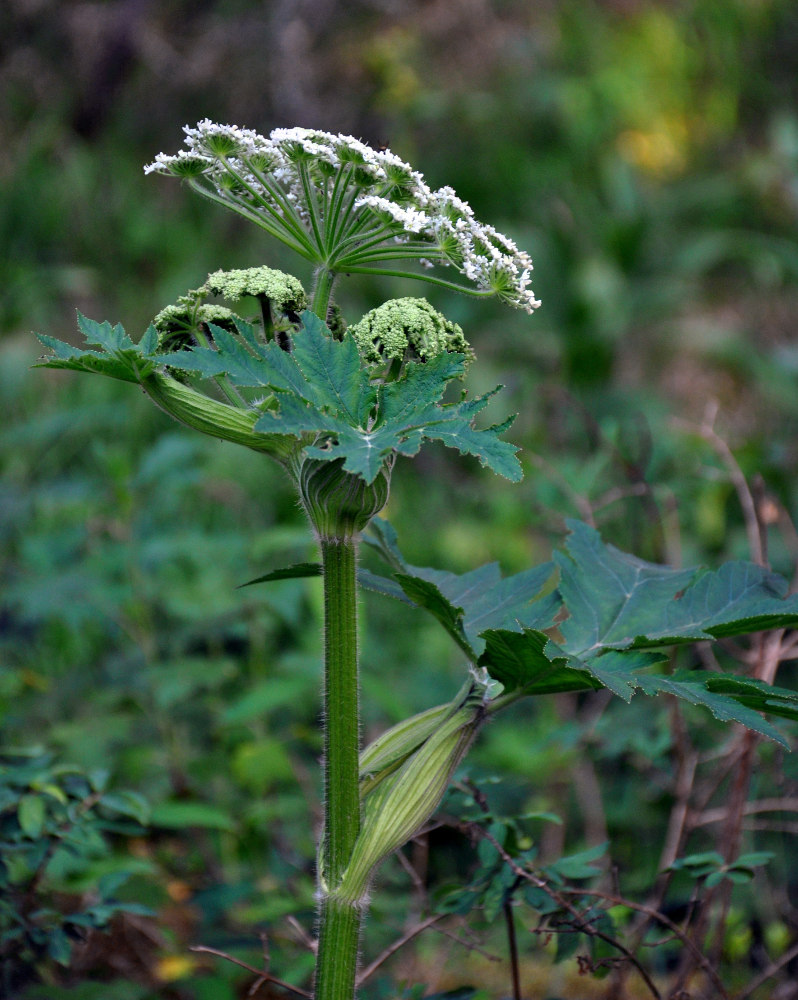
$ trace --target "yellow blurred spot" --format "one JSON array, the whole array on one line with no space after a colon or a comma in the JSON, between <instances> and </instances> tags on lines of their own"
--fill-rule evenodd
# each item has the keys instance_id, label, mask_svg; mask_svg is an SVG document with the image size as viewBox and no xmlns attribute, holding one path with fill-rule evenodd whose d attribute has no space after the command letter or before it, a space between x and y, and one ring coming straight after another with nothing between
<instances>
[{"instance_id":1,"label":"yellow blurred spot","mask_svg":"<svg viewBox=\"0 0 798 1000\"><path fill-rule=\"evenodd\" d=\"M421 88L421 82L413 65L416 54L418 40L416 35L402 28L394 27L373 37L363 54L363 63L373 75L378 85L377 99L380 104L392 109L407 107L416 98Z\"/></svg>"},{"instance_id":2,"label":"yellow blurred spot","mask_svg":"<svg viewBox=\"0 0 798 1000\"><path fill-rule=\"evenodd\" d=\"M626 130L619 135L617 141L619 154L629 162L640 169L657 177L672 176L682 171L686 164L685 144L683 138L664 129L650 131L636 130Z\"/></svg>"},{"instance_id":3,"label":"yellow blurred spot","mask_svg":"<svg viewBox=\"0 0 798 1000\"><path fill-rule=\"evenodd\" d=\"M128 841L128 851L134 856L140 858L149 858L152 853L151 847L145 838L133 838Z\"/></svg>"},{"instance_id":4,"label":"yellow blurred spot","mask_svg":"<svg viewBox=\"0 0 798 1000\"><path fill-rule=\"evenodd\" d=\"M194 972L197 966L197 960L191 955L168 955L160 958L156 964L156 975L162 982L171 982L186 977Z\"/></svg>"},{"instance_id":5,"label":"yellow blurred spot","mask_svg":"<svg viewBox=\"0 0 798 1000\"><path fill-rule=\"evenodd\" d=\"M181 903L186 901L192 894L192 889L189 884L181 880L174 879L167 882L166 889L168 895L174 902Z\"/></svg>"},{"instance_id":6,"label":"yellow blurred spot","mask_svg":"<svg viewBox=\"0 0 798 1000\"><path fill-rule=\"evenodd\" d=\"M21 671L20 677L25 685L40 691L46 691L49 686L49 680L44 676L35 672L30 669L26 668Z\"/></svg>"}]
</instances>

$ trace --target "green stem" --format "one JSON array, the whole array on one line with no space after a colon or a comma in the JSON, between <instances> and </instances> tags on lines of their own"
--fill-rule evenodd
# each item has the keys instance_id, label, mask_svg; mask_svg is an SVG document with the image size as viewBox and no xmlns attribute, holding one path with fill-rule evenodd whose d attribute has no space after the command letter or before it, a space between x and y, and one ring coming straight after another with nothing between
<instances>
[{"instance_id":1,"label":"green stem","mask_svg":"<svg viewBox=\"0 0 798 1000\"><path fill-rule=\"evenodd\" d=\"M156 372L141 378L140 383L143 389L158 406L172 417L185 425L216 438L233 442L269 455L285 465L290 465L296 451L296 442L287 435L275 435L255 431L254 426L258 419L258 412L251 410L245 410L211 399L173 378Z\"/></svg>"},{"instance_id":2,"label":"green stem","mask_svg":"<svg viewBox=\"0 0 798 1000\"><path fill-rule=\"evenodd\" d=\"M267 222L265 218L255 210L232 197L222 197L201 184L196 179L192 179L187 182L189 187L204 198L232 210L266 231L272 236L288 246L302 257L313 262L317 261L318 255L313 251L297 243L292 234L287 231L280 217L272 214L273 218L280 222L280 227Z\"/></svg>"},{"instance_id":3,"label":"green stem","mask_svg":"<svg viewBox=\"0 0 798 1000\"><path fill-rule=\"evenodd\" d=\"M257 298L260 306L263 329L264 337L266 341L270 341L274 339L275 334L273 314L270 299L265 295L258 295Z\"/></svg>"},{"instance_id":4,"label":"green stem","mask_svg":"<svg viewBox=\"0 0 798 1000\"><path fill-rule=\"evenodd\" d=\"M316 194L316 188L309 177L306 163L300 162L297 170L303 190L306 208L308 213L315 242L315 248L320 258L324 253L324 241L321 231L323 224L322 214L319 210Z\"/></svg>"},{"instance_id":5,"label":"green stem","mask_svg":"<svg viewBox=\"0 0 798 1000\"><path fill-rule=\"evenodd\" d=\"M359 704L356 623L356 543L351 537L342 539L323 537L321 541L322 562L324 577L325 658L325 814L324 879L331 888L335 887L347 866L360 825L359 768Z\"/></svg>"},{"instance_id":6,"label":"green stem","mask_svg":"<svg viewBox=\"0 0 798 1000\"><path fill-rule=\"evenodd\" d=\"M362 915L358 906L328 896L321 904L320 932L314 992L314 1000L351 1000L355 996L360 930Z\"/></svg>"},{"instance_id":7,"label":"green stem","mask_svg":"<svg viewBox=\"0 0 798 1000\"><path fill-rule=\"evenodd\" d=\"M222 392L233 406L242 408L244 404L243 399L231 383L227 374L215 377L214 381ZM200 346L208 349L210 346L209 340L204 331L204 323L196 324L195 335Z\"/></svg>"},{"instance_id":8,"label":"green stem","mask_svg":"<svg viewBox=\"0 0 798 1000\"><path fill-rule=\"evenodd\" d=\"M429 275L422 272L409 272L390 269L373 268L364 266L354 266L346 265L346 272L350 274L354 273L414 279L462 293L473 298L488 298L496 295L491 289L474 289L473 287L465 286Z\"/></svg>"},{"instance_id":9,"label":"green stem","mask_svg":"<svg viewBox=\"0 0 798 1000\"><path fill-rule=\"evenodd\" d=\"M312 296L311 309L322 321L326 323L334 284L337 276L335 272L323 267L316 270L315 283Z\"/></svg>"},{"instance_id":10,"label":"green stem","mask_svg":"<svg viewBox=\"0 0 798 1000\"><path fill-rule=\"evenodd\" d=\"M358 682L356 584L357 543L352 537L334 537L326 535L320 539L324 580L325 660L324 719L324 837L320 854L319 892L322 898L319 947L316 969L316 1000L352 1000L354 994L361 915L360 908L336 898L335 891L349 862L360 827L359 762L359 699Z\"/></svg>"}]
</instances>

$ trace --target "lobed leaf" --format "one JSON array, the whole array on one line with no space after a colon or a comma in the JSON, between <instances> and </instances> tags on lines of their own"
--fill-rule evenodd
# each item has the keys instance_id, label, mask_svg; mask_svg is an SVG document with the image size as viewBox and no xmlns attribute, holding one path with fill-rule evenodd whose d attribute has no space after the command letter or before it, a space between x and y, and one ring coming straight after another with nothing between
<instances>
[{"instance_id":1,"label":"lobed leaf","mask_svg":"<svg viewBox=\"0 0 798 1000\"><path fill-rule=\"evenodd\" d=\"M155 370L156 362L152 355L157 346L157 333L151 325L138 345L133 343L120 325L112 326L108 322L98 323L78 313L78 325L89 344L101 347L102 351L78 348L45 334L37 335L41 343L53 352L53 356L45 357L36 367L84 371L101 374L124 381L137 383Z\"/></svg>"},{"instance_id":2,"label":"lobed leaf","mask_svg":"<svg viewBox=\"0 0 798 1000\"><path fill-rule=\"evenodd\" d=\"M754 632L769 628L794 627L798 622L798 595L786 596L787 584L782 578L755 564L743 562L726 563L716 571L694 568L680 570L645 562L604 543L596 531L581 522L571 521L566 554L555 555L561 573L560 592L571 616L561 629L568 646L585 655L602 649L662 646Z\"/></svg>"},{"instance_id":3,"label":"lobed leaf","mask_svg":"<svg viewBox=\"0 0 798 1000\"><path fill-rule=\"evenodd\" d=\"M437 619L474 663L485 646L484 633L489 628L521 631L525 627L543 628L551 624L559 604L551 596L541 598L541 594L552 574L553 563L546 563L510 577L502 577L498 563L489 564L464 574L419 567L406 563L397 545L395 529L386 521L376 517L372 522L364 541L376 550L393 571L391 579L370 574L371 588L394 597L403 597L412 604L425 609Z\"/></svg>"},{"instance_id":4,"label":"lobed leaf","mask_svg":"<svg viewBox=\"0 0 798 1000\"><path fill-rule=\"evenodd\" d=\"M640 560L604 543L595 530L579 522L569 522L571 533L564 553L556 553L553 562L504 579L495 563L460 575L406 564L398 547L394 530L387 522L376 519L365 539L391 568L392 576L373 579L372 588L407 600L431 613L475 663L486 670L506 691L530 695L606 688L628 702L637 691L648 695L669 694L708 709L718 720L736 722L787 746L785 739L762 713L798 721L798 693L756 680L697 670L682 670L672 674L651 672L664 662L673 644L775 628L798 628L798 597L787 595L787 582L780 577L751 563L729 563L714 572L699 568L678 570ZM556 591L541 597L555 564L560 573Z\"/></svg>"}]
</instances>

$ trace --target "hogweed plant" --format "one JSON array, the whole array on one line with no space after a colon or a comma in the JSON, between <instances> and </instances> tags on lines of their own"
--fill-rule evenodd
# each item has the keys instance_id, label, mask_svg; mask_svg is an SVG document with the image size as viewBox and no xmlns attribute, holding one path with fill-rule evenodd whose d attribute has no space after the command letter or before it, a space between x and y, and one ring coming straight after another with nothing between
<instances>
[{"instance_id":1,"label":"hogweed plant","mask_svg":"<svg viewBox=\"0 0 798 1000\"><path fill-rule=\"evenodd\" d=\"M351 137L297 128L275 130L270 136L206 121L186 130L187 150L158 156L145 170L177 177L203 196L256 224L314 265L313 285L307 293L297 278L265 266L211 274L205 283L160 311L137 344L119 327L78 316L88 347L82 351L45 335L45 367L95 372L136 384L166 413L188 427L257 451L279 463L293 482L320 546L321 563L287 567L252 582L322 574L324 599L323 743L324 820L317 853L318 939L314 993L317 1000L349 1000L356 992L361 931L372 881L382 861L414 836L432 817L461 761L487 718L519 699L553 693L606 689L628 702L634 693L675 695L784 744L786 740L761 713L798 719L798 696L759 680L699 670L664 670L673 645L798 625L798 599L788 596L787 583L758 564L733 562L713 571L652 565L604 544L592 527L573 521L567 549L545 564L505 578L494 563L460 575L407 564L391 526L377 516L387 502L396 456L416 456L425 440L440 441L514 482L522 478L516 447L502 438L513 418L489 427L476 423L493 393L474 398L446 391L460 382L475 356L461 329L421 298L392 299L348 326L333 296L339 279L350 274L408 277L477 297L493 296L530 314L539 305L529 286L532 261L512 241L478 219L450 188L430 189L420 174L388 150L377 151ZM432 707L390 729L364 750L360 745L357 614L357 586L368 587L433 615L465 658L462 687L448 704ZM385 575L358 570L358 548L364 540L384 559ZM260 316L248 322L234 311L244 297L257 299Z\"/></svg>"}]
</instances>

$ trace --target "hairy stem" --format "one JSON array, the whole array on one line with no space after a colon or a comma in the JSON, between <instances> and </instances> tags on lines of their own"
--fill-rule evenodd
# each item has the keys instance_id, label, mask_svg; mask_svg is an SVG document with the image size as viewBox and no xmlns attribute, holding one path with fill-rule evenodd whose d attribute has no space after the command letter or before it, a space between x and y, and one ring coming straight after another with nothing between
<instances>
[{"instance_id":1,"label":"hairy stem","mask_svg":"<svg viewBox=\"0 0 798 1000\"><path fill-rule=\"evenodd\" d=\"M324 578L325 658L325 704L324 761L325 824L320 856L319 890L321 898L320 938L316 972L315 1000L352 1000L355 989L361 909L335 898L335 890L349 862L360 827L359 758L359 703L357 649L356 575L357 543L352 537L321 536L321 547Z\"/></svg>"},{"instance_id":2,"label":"hairy stem","mask_svg":"<svg viewBox=\"0 0 798 1000\"><path fill-rule=\"evenodd\" d=\"M360 928L362 914L358 906L338 899L334 896L328 896L322 900L321 910L319 946L317 961L314 1000L351 1000L355 996Z\"/></svg>"},{"instance_id":3,"label":"hairy stem","mask_svg":"<svg viewBox=\"0 0 798 1000\"><path fill-rule=\"evenodd\" d=\"M337 276L334 272L326 268L320 268L316 273L311 303L311 309L323 322L327 322L329 306L331 300L333 287Z\"/></svg>"}]
</instances>

